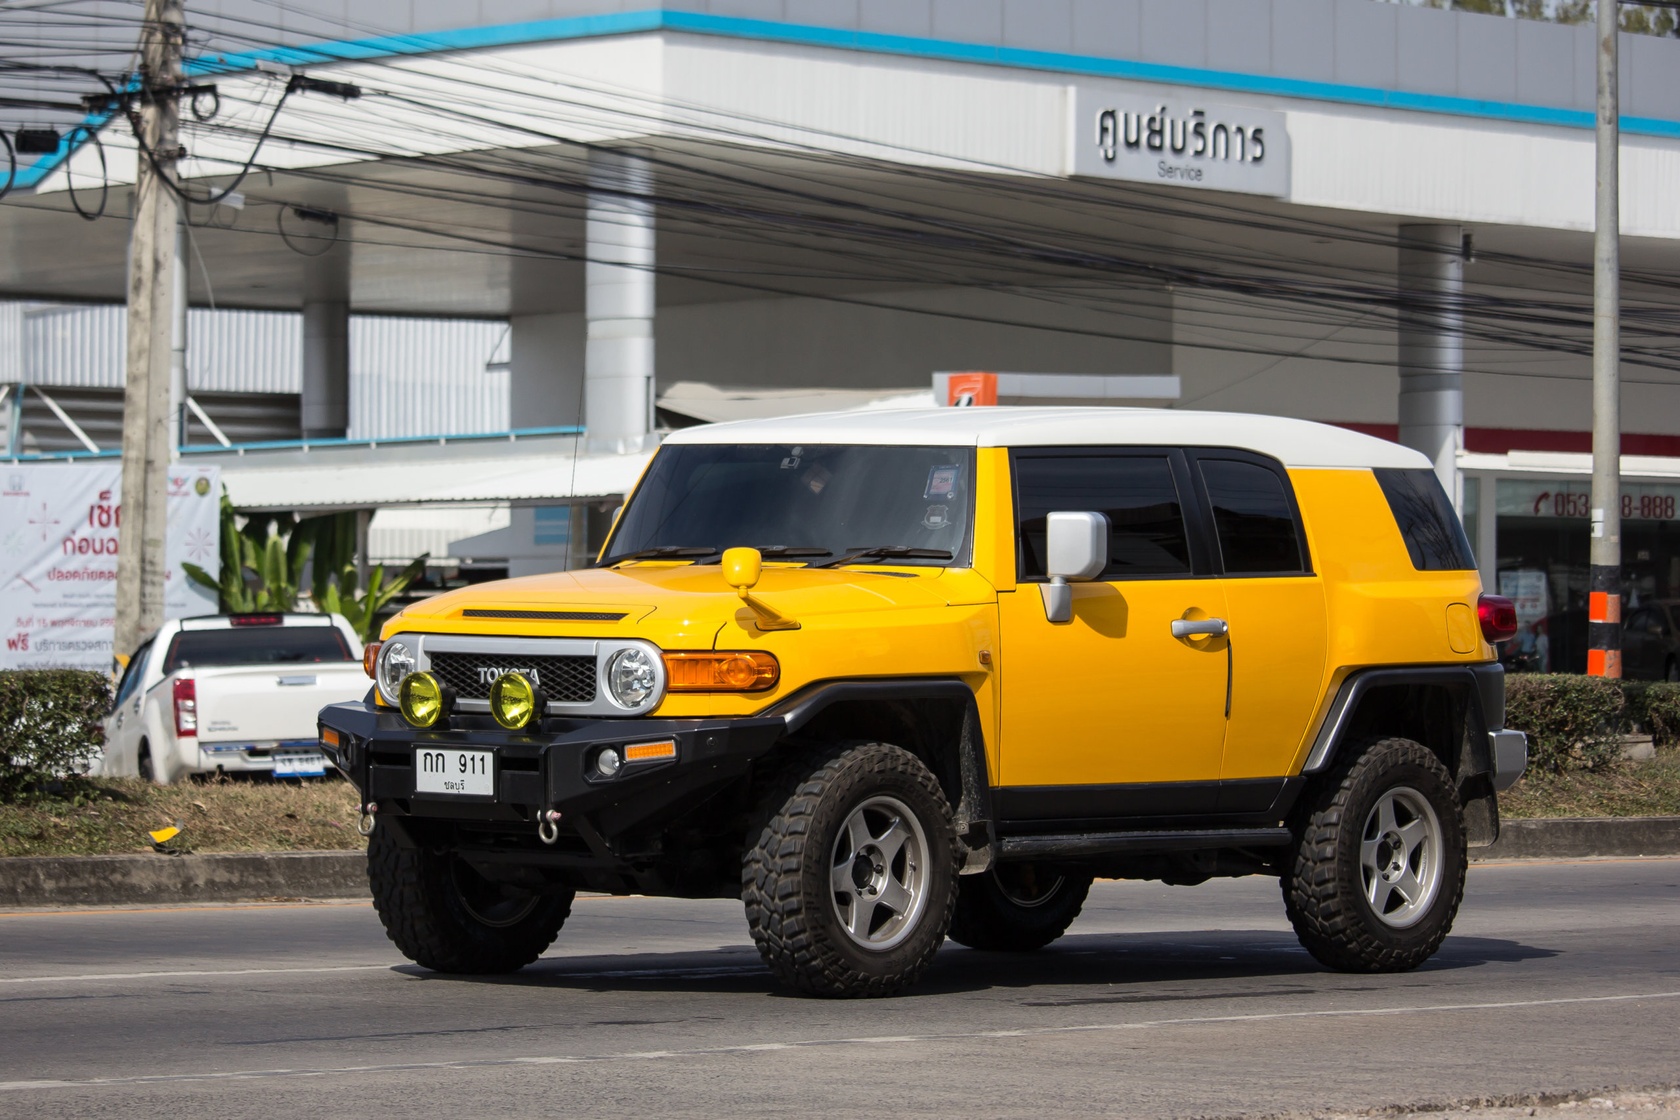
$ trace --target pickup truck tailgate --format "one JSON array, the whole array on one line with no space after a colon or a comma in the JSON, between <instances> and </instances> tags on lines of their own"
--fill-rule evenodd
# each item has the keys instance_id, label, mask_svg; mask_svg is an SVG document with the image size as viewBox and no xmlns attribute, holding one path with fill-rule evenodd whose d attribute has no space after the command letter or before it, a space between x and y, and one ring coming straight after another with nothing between
<instances>
[{"instance_id":1,"label":"pickup truck tailgate","mask_svg":"<svg viewBox=\"0 0 1680 1120\"><path fill-rule=\"evenodd\" d=\"M198 717L198 736L201 743L313 740L317 733L317 712L327 704L360 699L371 685L358 663L338 663L308 663L290 666L195 668L188 673L195 681Z\"/></svg>"}]
</instances>

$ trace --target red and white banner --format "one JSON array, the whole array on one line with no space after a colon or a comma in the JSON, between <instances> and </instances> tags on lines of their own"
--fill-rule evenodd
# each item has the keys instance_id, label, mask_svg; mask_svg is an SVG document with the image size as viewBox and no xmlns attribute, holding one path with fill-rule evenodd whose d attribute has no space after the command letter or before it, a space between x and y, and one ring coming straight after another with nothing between
<instances>
[{"instance_id":1,"label":"red and white banner","mask_svg":"<svg viewBox=\"0 0 1680 1120\"><path fill-rule=\"evenodd\" d=\"M118 463L0 464L0 669L57 668L67 667L109 671L112 662L121 484ZM214 575L219 570L219 468L170 465L165 613L170 618L216 613L217 595L187 579L180 565L192 561Z\"/></svg>"}]
</instances>

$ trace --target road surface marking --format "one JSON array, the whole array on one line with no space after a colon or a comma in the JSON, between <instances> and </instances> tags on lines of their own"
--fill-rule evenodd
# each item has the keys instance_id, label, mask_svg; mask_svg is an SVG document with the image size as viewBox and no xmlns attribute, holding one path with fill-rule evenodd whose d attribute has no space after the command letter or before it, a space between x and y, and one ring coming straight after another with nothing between
<instances>
[{"instance_id":1,"label":"road surface marking","mask_svg":"<svg viewBox=\"0 0 1680 1120\"><path fill-rule=\"evenodd\" d=\"M896 1045L1007 1039L1064 1034L1131 1031L1168 1027L1260 1022L1316 1018L1397 1016L1465 1011L1510 1010L1575 1005L1637 1002L1680 998L1680 991L1512 1001L1285 1012L1161 1019L1135 1022L912 1035L844 1037L671 1050L636 1051L602 1055L562 1055L352 1066L189 1073L100 1078L0 1081L0 1092L306 1077L640 1061L746 1054L837 1046Z\"/></svg>"},{"instance_id":2,"label":"road surface marking","mask_svg":"<svg viewBox=\"0 0 1680 1120\"><path fill-rule=\"evenodd\" d=\"M190 970L45 976L0 978L0 984L25 984L63 982L83 982L167 978L196 978L232 976L335 973L361 971L390 970L395 966L390 963L352 966L327 966L284 968L258 968L219 970Z\"/></svg>"}]
</instances>

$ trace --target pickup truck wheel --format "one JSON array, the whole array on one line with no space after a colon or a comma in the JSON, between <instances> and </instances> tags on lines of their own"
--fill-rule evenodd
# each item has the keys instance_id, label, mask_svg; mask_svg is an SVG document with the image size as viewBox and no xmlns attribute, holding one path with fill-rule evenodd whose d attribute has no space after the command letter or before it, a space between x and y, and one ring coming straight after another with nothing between
<instances>
[{"instance_id":1,"label":"pickup truck wheel","mask_svg":"<svg viewBox=\"0 0 1680 1120\"><path fill-rule=\"evenodd\" d=\"M1349 972L1396 972L1417 967L1435 953L1450 929L1462 897L1467 863L1467 848L1460 802L1450 775L1434 752L1405 738L1371 742L1328 775L1301 807L1295 820L1296 854L1282 881L1287 913L1303 946L1323 965Z\"/></svg>"},{"instance_id":2,"label":"pickup truck wheel","mask_svg":"<svg viewBox=\"0 0 1680 1120\"><path fill-rule=\"evenodd\" d=\"M1028 862L994 866L990 871L959 878L957 900L949 932L950 939L974 949L1019 952L1039 949L1060 937L1080 913L1093 877L1050 874Z\"/></svg>"},{"instance_id":3,"label":"pickup truck wheel","mask_svg":"<svg viewBox=\"0 0 1680 1120\"><path fill-rule=\"evenodd\" d=\"M568 916L575 893L567 890L536 894L511 894L477 874L466 862L450 852L399 847L386 828L375 828L368 845L368 873L374 904L387 933L402 953L423 967L440 972L463 974L511 973L536 960L553 941Z\"/></svg>"},{"instance_id":4,"label":"pickup truck wheel","mask_svg":"<svg viewBox=\"0 0 1680 1120\"><path fill-rule=\"evenodd\" d=\"M936 779L914 755L891 744L871 743L842 747L811 756L771 798L764 824L743 858L743 899L750 931L763 959L780 982L807 994L835 997L890 996L913 984L927 968L945 936L954 900L958 852L948 803Z\"/></svg>"}]
</instances>

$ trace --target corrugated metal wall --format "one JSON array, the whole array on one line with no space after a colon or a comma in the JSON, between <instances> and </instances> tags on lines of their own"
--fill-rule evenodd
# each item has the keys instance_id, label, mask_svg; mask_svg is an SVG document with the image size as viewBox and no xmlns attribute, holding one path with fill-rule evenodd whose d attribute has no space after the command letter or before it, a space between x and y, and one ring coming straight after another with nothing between
<instances>
[{"instance_id":1,"label":"corrugated metal wall","mask_svg":"<svg viewBox=\"0 0 1680 1120\"><path fill-rule=\"evenodd\" d=\"M503 322L354 316L351 322L351 438L388 438L409 435L464 434L508 428L508 376L505 370L507 324ZM82 305L0 302L0 382L22 381L47 388L120 389L124 381L126 310L122 305ZM188 388L195 393L298 394L301 388L301 315L287 312L193 309L189 314ZM485 368L498 359L503 366L491 372Z\"/></svg>"},{"instance_id":2,"label":"corrugated metal wall","mask_svg":"<svg viewBox=\"0 0 1680 1120\"><path fill-rule=\"evenodd\" d=\"M506 322L370 317L354 317L351 324L350 439L432 434L462 434L505 430L509 427L508 376L505 367L487 372L498 348L505 349Z\"/></svg>"}]
</instances>

